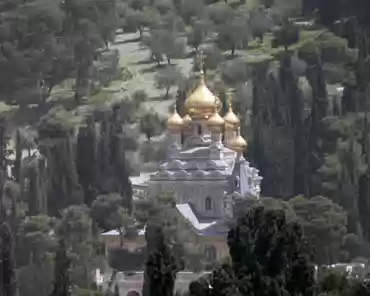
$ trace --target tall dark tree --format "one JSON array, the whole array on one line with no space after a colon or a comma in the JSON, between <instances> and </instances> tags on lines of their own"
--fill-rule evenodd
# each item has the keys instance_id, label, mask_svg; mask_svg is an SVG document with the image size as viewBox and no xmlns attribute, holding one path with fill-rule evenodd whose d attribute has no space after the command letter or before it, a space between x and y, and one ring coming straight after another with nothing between
<instances>
[{"instance_id":1,"label":"tall dark tree","mask_svg":"<svg viewBox=\"0 0 370 296\"><path fill-rule=\"evenodd\" d=\"M306 155L305 163L306 170L305 179L305 195L308 196L320 195L320 182L317 173L317 171L323 163L324 154L320 145L321 137L321 131L323 128L323 119L327 116L328 101L327 84L323 68L323 62L319 48L314 43L310 43L306 48L306 49L299 52L300 57L307 63L306 77L312 90L312 102L310 115L308 119L308 123L309 129L307 137L307 144L308 152Z\"/></svg>"},{"instance_id":2,"label":"tall dark tree","mask_svg":"<svg viewBox=\"0 0 370 296\"><path fill-rule=\"evenodd\" d=\"M26 168L24 168L25 176L29 180L29 184L27 192L28 210L28 214L31 216L42 214L47 214L48 205L47 200L47 178L46 173L47 169L46 165L46 161L44 157L36 155L29 157Z\"/></svg>"},{"instance_id":3,"label":"tall dark tree","mask_svg":"<svg viewBox=\"0 0 370 296\"><path fill-rule=\"evenodd\" d=\"M94 119L91 115L86 121L87 121L85 125L80 127L78 133L77 143L76 164L79 181L84 191L84 203L90 206L95 199L97 194L96 183L97 161L97 139Z\"/></svg>"},{"instance_id":4,"label":"tall dark tree","mask_svg":"<svg viewBox=\"0 0 370 296\"><path fill-rule=\"evenodd\" d=\"M132 209L132 197L133 193L132 186L131 182L129 178L130 174L130 169L129 164L126 159L126 155L124 139L125 137L122 125L122 121L119 106L114 106L112 111L113 111L111 119L111 133L110 137L111 141L111 154L110 152L111 158L110 162L114 167L117 190L115 191L123 196L123 205L128 211L131 215Z\"/></svg>"},{"instance_id":5,"label":"tall dark tree","mask_svg":"<svg viewBox=\"0 0 370 296\"><path fill-rule=\"evenodd\" d=\"M1 248L0 253L0 295L7 296L15 296L16 294L15 266L14 241L13 235L9 225L3 221L0 226L0 244Z\"/></svg>"},{"instance_id":6,"label":"tall dark tree","mask_svg":"<svg viewBox=\"0 0 370 296\"><path fill-rule=\"evenodd\" d=\"M9 296L16 296L16 290L15 269L14 240L12 231L9 225L6 221L3 196L4 196L5 174L6 170L5 169L5 151L6 147L5 132L5 122L2 117L0 120L0 295Z\"/></svg>"},{"instance_id":7,"label":"tall dark tree","mask_svg":"<svg viewBox=\"0 0 370 296\"><path fill-rule=\"evenodd\" d=\"M64 240L60 240L58 249L56 255L55 259L54 276L54 284L53 291L51 296L71 296L71 289L70 270L70 264L71 262L68 256Z\"/></svg>"},{"instance_id":8,"label":"tall dark tree","mask_svg":"<svg viewBox=\"0 0 370 296\"><path fill-rule=\"evenodd\" d=\"M159 242L156 250L149 255L146 265L146 270L147 278L145 279L149 281L149 292L148 296L172 296L174 292L175 281L176 279L176 275L179 270L178 261L175 257L170 247L166 244L165 239L163 232L159 229L158 238Z\"/></svg>"},{"instance_id":9,"label":"tall dark tree","mask_svg":"<svg viewBox=\"0 0 370 296\"><path fill-rule=\"evenodd\" d=\"M238 219L236 226L229 231L228 238L228 243L231 260L231 265L225 264L213 272L210 277L200 280L190 286L193 296L210 295L227 295L225 291L234 291L241 295L252 295L256 296L275 295L313 295L315 287L314 280L314 267L311 263L309 254L299 224L287 222L283 211L277 210L266 210L261 206L253 209L245 215Z\"/></svg>"},{"instance_id":10,"label":"tall dark tree","mask_svg":"<svg viewBox=\"0 0 370 296\"><path fill-rule=\"evenodd\" d=\"M39 138L39 148L41 152L45 157L47 162L48 186L48 209L50 214L56 216L60 215L61 210L71 205L83 203L83 197L81 187L78 181L78 177L76 168L73 139L75 124L73 115L64 109L60 108L51 111L40 120L38 128Z\"/></svg>"},{"instance_id":11,"label":"tall dark tree","mask_svg":"<svg viewBox=\"0 0 370 296\"><path fill-rule=\"evenodd\" d=\"M100 124L100 140L98 144L98 178L99 182L98 186L100 195L101 194L117 193L123 197L122 202L123 206L131 213L132 209L132 186L129 179L130 173L130 169L128 161L126 160L125 141L125 134L123 128L123 117L122 113L124 112L119 105L115 105L111 110L105 111L102 115L102 120Z\"/></svg>"}]
</instances>

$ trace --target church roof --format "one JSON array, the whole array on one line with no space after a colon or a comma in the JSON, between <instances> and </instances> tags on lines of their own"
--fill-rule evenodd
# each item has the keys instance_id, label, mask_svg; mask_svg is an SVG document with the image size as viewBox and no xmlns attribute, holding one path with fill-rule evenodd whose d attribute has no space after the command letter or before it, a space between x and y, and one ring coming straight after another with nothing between
<instances>
[{"instance_id":1,"label":"church roof","mask_svg":"<svg viewBox=\"0 0 370 296\"><path fill-rule=\"evenodd\" d=\"M204 222L200 221L194 213L191 207L188 203L183 203L181 204L176 204L176 207L179 212L192 226L196 232L200 235L213 235L217 234L221 232L224 233L224 229L225 225L224 225L223 221L217 220L209 222L210 221ZM119 232L116 230L111 230L100 234L103 236L119 236ZM145 228L138 231L139 236L145 235Z\"/></svg>"},{"instance_id":2,"label":"church roof","mask_svg":"<svg viewBox=\"0 0 370 296\"><path fill-rule=\"evenodd\" d=\"M207 228L217 223L215 222L217 221L207 222L200 222L194 213L192 209L188 203L184 203L182 204L177 204L176 206L178 210L182 215L185 219L187 219L196 230L199 231L205 230Z\"/></svg>"},{"instance_id":3,"label":"church roof","mask_svg":"<svg viewBox=\"0 0 370 296\"><path fill-rule=\"evenodd\" d=\"M154 173L147 173L143 172L142 174L141 172L139 176L130 176L130 178L129 178L131 182L133 187L135 188L136 187L138 188L143 187L147 187L147 182L150 178L150 176Z\"/></svg>"}]
</instances>

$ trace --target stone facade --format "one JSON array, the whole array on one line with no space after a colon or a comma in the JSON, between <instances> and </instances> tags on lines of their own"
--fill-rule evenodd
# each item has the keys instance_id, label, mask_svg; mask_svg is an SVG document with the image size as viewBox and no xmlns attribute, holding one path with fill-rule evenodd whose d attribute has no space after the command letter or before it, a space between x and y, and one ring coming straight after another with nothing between
<instances>
[{"instance_id":1,"label":"stone facade","mask_svg":"<svg viewBox=\"0 0 370 296\"><path fill-rule=\"evenodd\" d=\"M198 128L192 128L192 134L180 137L169 136L174 139L173 145L170 145L167 152L167 159L160 164L156 173L152 175L147 183L147 189L149 194L155 196L162 192L173 193L178 203L187 203L191 204L198 215L203 218L223 219L227 214L227 206L228 196L236 192L242 195L254 196L258 198L260 190L260 184L261 178L258 174L258 170L249 166L249 163L238 153L228 148L221 142L216 143L212 140L211 133L200 122L196 122L191 125L201 127L204 133L197 135ZM175 142L180 138L184 139L180 142Z\"/></svg>"}]
</instances>

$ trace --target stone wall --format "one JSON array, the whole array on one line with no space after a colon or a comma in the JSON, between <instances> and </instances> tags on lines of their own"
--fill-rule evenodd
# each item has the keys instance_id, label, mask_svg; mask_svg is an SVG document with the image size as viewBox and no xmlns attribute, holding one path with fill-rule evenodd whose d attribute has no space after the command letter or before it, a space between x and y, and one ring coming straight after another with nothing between
<instances>
[{"instance_id":1,"label":"stone wall","mask_svg":"<svg viewBox=\"0 0 370 296\"><path fill-rule=\"evenodd\" d=\"M140 271L130 275L119 273L117 276L117 281L119 289L119 296L127 296L128 293L134 291L138 292L140 296L141 294L143 282L143 273L144 272ZM175 292L179 291L181 294L187 291L190 283L191 282L201 277L202 276L208 274L205 272L200 273L184 272L178 272L175 287Z\"/></svg>"}]
</instances>

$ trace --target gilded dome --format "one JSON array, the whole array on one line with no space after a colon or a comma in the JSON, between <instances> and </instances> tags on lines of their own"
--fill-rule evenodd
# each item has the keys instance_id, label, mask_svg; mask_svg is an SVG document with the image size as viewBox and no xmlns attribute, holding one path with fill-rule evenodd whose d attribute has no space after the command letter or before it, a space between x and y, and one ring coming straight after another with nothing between
<instances>
[{"instance_id":1,"label":"gilded dome","mask_svg":"<svg viewBox=\"0 0 370 296\"><path fill-rule=\"evenodd\" d=\"M184 123L183 119L180 116L177 112L176 107L175 105L173 114L167 121L167 129L172 132L177 132L182 130Z\"/></svg>"},{"instance_id":2,"label":"gilded dome","mask_svg":"<svg viewBox=\"0 0 370 296\"><path fill-rule=\"evenodd\" d=\"M240 120L236 114L233 111L231 99L231 94L229 94L228 103L228 111L226 115L224 116L225 126L226 129L230 129L235 130L239 125L240 127Z\"/></svg>"},{"instance_id":3,"label":"gilded dome","mask_svg":"<svg viewBox=\"0 0 370 296\"><path fill-rule=\"evenodd\" d=\"M247 147L248 146L246 141L240 134L240 129L238 126L237 134L236 138L232 140L231 141L228 146L228 148L237 152L242 153Z\"/></svg>"},{"instance_id":4,"label":"gilded dome","mask_svg":"<svg viewBox=\"0 0 370 296\"><path fill-rule=\"evenodd\" d=\"M224 120L219 114L217 107L217 106L214 102L214 112L212 116L207 120L207 124L208 128L212 131L221 131L224 124L225 123Z\"/></svg>"},{"instance_id":5,"label":"gilded dome","mask_svg":"<svg viewBox=\"0 0 370 296\"><path fill-rule=\"evenodd\" d=\"M221 104L220 100L212 93L206 85L203 72L201 72L201 78L200 82L198 86L190 95L186 100L184 104L188 114L194 119L208 119L212 115L214 111L215 101L216 101L217 107L220 108Z\"/></svg>"}]
</instances>

